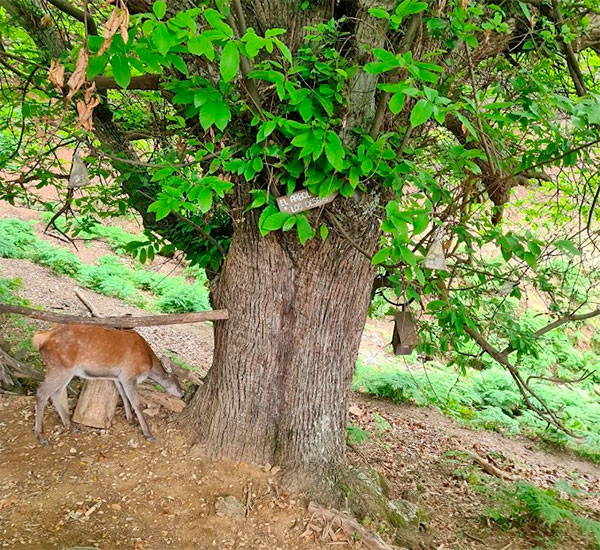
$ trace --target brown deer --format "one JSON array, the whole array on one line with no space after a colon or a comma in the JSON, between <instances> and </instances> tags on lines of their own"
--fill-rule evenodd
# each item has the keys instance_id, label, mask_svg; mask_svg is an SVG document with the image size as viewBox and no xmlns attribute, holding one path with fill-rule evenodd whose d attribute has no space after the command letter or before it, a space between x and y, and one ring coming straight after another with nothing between
<instances>
[{"instance_id":1,"label":"brown deer","mask_svg":"<svg viewBox=\"0 0 600 550\"><path fill-rule=\"evenodd\" d=\"M69 324L48 331L35 333L32 339L33 346L39 351L46 368L46 375L43 383L39 386L36 396L35 434L40 444L47 446L48 442L43 438L43 411L50 397L66 429L72 429L71 419L60 403L60 394L74 376L87 379L104 379L113 380L123 401L128 422L132 423L131 405L135 411L144 435L149 441L156 441L149 429L141 409L137 386L144 379L149 378L161 384L169 394L182 398L183 393L174 375L166 370L161 362L141 335L134 331L110 329L98 326Z\"/></svg>"}]
</instances>

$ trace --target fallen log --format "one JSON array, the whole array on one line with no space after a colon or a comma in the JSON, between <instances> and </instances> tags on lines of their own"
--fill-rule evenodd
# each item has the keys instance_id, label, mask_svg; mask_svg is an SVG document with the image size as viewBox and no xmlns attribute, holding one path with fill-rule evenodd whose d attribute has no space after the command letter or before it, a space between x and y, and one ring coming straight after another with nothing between
<instances>
[{"instance_id":1,"label":"fallen log","mask_svg":"<svg viewBox=\"0 0 600 550\"><path fill-rule=\"evenodd\" d=\"M25 378L40 382L44 377L42 372L37 370L31 366L27 365L16 359L10 355L0 347L0 365L3 365L7 367L12 378Z\"/></svg>"},{"instance_id":2,"label":"fallen log","mask_svg":"<svg viewBox=\"0 0 600 550\"><path fill-rule=\"evenodd\" d=\"M89 317L66 314L61 314L33 309L21 306L16 306L4 304L0 304L0 314L10 313L29 317L40 320L62 324L72 323L105 326L116 328L132 328L136 327L181 324L185 324L208 321L228 320L228 310L215 310L178 314L165 314L161 315L113 317Z\"/></svg>"},{"instance_id":3,"label":"fallen log","mask_svg":"<svg viewBox=\"0 0 600 550\"><path fill-rule=\"evenodd\" d=\"M159 405L173 412L179 413L182 412L185 407L185 402L181 399L175 397L168 394L159 392L154 390L144 389L140 388L138 392L142 403L146 405Z\"/></svg>"}]
</instances>

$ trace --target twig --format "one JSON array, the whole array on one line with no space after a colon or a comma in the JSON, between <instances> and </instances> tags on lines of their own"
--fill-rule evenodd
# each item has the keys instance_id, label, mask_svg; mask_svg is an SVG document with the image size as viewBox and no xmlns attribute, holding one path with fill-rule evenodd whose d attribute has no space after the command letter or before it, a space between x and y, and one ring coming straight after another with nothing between
<instances>
[{"instance_id":1,"label":"twig","mask_svg":"<svg viewBox=\"0 0 600 550\"><path fill-rule=\"evenodd\" d=\"M479 464L484 471L489 474L504 480L510 481L514 481L514 477L500 469L495 466L480 456L476 453L473 453L463 449L464 452L478 464Z\"/></svg>"},{"instance_id":2,"label":"twig","mask_svg":"<svg viewBox=\"0 0 600 550\"><path fill-rule=\"evenodd\" d=\"M555 377L547 377L535 375L530 375L525 382L529 383L533 379L537 379L552 382L558 384L571 384L578 383L583 381L593 374L594 374L595 370L587 370L581 377L574 379L567 379Z\"/></svg>"}]
</instances>

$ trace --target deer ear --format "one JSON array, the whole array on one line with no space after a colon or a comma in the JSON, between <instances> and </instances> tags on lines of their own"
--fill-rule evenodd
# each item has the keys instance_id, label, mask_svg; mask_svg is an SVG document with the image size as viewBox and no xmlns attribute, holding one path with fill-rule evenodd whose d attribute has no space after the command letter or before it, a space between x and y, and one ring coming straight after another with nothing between
<instances>
[{"instance_id":1,"label":"deer ear","mask_svg":"<svg viewBox=\"0 0 600 550\"><path fill-rule=\"evenodd\" d=\"M163 355L160 356L160 360L162 364L164 369L169 373L172 373L172 365L173 363L171 359L167 356L163 354Z\"/></svg>"}]
</instances>

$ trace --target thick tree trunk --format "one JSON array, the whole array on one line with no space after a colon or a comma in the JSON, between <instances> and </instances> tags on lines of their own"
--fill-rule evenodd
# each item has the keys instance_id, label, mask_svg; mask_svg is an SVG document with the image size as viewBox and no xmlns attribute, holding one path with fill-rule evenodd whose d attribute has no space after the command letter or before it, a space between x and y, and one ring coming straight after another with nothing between
<instances>
[{"instance_id":1,"label":"thick tree trunk","mask_svg":"<svg viewBox=\"0 0 600 550\"><path fill-rule=\"evenodd\" d=\"M236 230L224 268L215 283L213 298L215 306L229 308L229 321L215 323L215 356L206 383L200 388L186 411L187 418L197 431L198 440L212 455L280 465L297 472L335 464L344 456L347 400L369 301L374 272L370 260L333 232L323 243L319 237L311 241L302 249L295 236L270 235L264 239L259 235L255 220L247 220ZM373 252L379 235L377 224L366 218L359 222L358 238L364 248Z\"/></svg>"}]
</instances>

